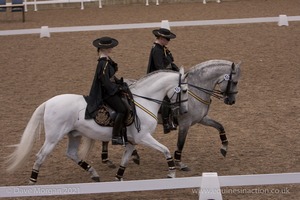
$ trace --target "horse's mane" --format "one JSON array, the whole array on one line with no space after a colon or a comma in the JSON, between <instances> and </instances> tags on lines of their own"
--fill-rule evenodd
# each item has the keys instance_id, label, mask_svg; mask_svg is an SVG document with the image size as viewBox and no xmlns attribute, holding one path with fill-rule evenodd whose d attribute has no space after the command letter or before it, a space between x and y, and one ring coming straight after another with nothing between
<instances>
[{"instance_id":1,"label":"horse's mane","mask_svg":"<svg viewBox=\"0 0 300 200\"><path fill-rule=\"evenodd\" d=\"M231 66L232 64L232 62L227 60L211 60L207 61L197 64L189 69L188 71L187 69L187 73L191 73L199 71L203 71L207 69L207 68L211 68L212 66L216 67L217 66L222 66L227 65Z\"/></svg>"},{"instance_id":2,"label":"horse's mane","mask_svg":"<svg viewBox=\"0 0 300 200\"><path fill-rule=\"evenodd\" d=\"M177 73L177 72L169 70L158 70L154 71L143 76L142 77L131 84L130 87L134 87L139 83L143 81L149 77L152 76L156 76L158 73L163 72L170 72Z\"/></svg>"}]
</instances>

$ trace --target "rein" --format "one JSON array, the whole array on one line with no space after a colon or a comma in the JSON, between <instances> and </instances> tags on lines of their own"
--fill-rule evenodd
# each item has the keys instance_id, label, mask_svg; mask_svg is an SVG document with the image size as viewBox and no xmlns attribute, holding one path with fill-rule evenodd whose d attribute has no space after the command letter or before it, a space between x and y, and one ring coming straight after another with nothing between
<instances>
[{"instance_id":1,"label":"rein","mask_svg":"<svg viewBox=\"0 0 300 200\"><path fill-rule=\"evenodd\" d=\"M195 85L188 83L188 85L196 89L212 96L220 100L225 98L223 96L223 94L225 93L219 90L209 90ZM195 94L189 91L189 93L191 93L195 95L196 96ZM204 101L203 99L201 102ZM198 97L198 98L202 99L199 97Z\"/></svg>"},{"instance_id":2,"label":"rein","mask_svg":"<svg viewBox=\"0 0 300 200\"><path fill-rule=\"evenodd\" d=\"M158 104L167 103L167 102L163 100L159 100L148 97L143 96L135 94L132 95L138 97L154 102ZM134 99L133 101L135 102Z\"/></svg>"}]
</instances>

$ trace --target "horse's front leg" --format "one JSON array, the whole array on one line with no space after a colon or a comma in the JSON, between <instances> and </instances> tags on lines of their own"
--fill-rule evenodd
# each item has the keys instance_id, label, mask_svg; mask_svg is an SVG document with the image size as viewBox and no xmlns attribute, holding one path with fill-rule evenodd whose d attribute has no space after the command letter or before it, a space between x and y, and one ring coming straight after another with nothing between
<instances>
[{"instance_id":1,"label":"horse's front leg","mask_svg":"<svg viewBox=\"0 0 300 200\"><path fill-rule=\"evenodd\" d=\"M109 142L103 141L102 144L102 150L101 155L102 163L107 165L110 168L114 168L112 169L116 168L116 166L110 159L109 161L108 154L108 146Z\"/></svg>"},{"instance_id":2,"label":"horse's front leg","mask_svg":"<svg viewBox=\"0 0 300 200\"><path fill-rule=\"evenodd\" d=\"M178 168L182 171L190 171L191 169L185 164L181 161L181 157L184 146L186 139L187 135L190 125L185 125L185 126L180 124L179 127L178 137L177 142L177 149L174 153L174 157L176 166Z\"/></svg>"},{"instance_id":3,"label":"horse's front leg","mask_svg":"<svg viewBox=\"0 0 300 200\"><path fill-rule=\"evenodd\" d=\"M169 170L169 172L167 176L169 178L175 178L176 176L176 172L175 163L173 157L172 157L170 152L168 148L162 144L160 143L149 134L147 135L145 135L139 143L139 144L143 144L149 147L151 147L163 153L164 154L167 161L168 166Z\"/></svg>"},{"instance_id":4,"label":"horse's front leg","mask_svg":"<svg viewBox=\"0 0 300 200\"><path fill-rule=\"evenodd\" d=\"M120 166L115 177L117 181L121 181L123 180L123 176L129 160L131 156L133 151L134 151L134 145L133 145L129 143L126 146L125 150L123 154Z\"/></svg>"},{"instance_id":5,"label":"horse's front leg","mask_svg":"<svg viewBox=\"0 0 300 200\"><path fill-rule=\"evenodd\" d=\"M222 154L225 158L228 150L228 142L223 125L216 121L212 119L207 116L205 116L200 123L203 125L212 127L216 128L219 132L220 139L222 143L222 145L220 149L221 154Z\"/></svg>"},{"instance_id":6,"label":"horse's front leg","mask_svg":"<svg viewBox=\"0 0 300 200\"><path fill-rule=\"evenodd\" d=\"M108 157L108 146L109 142L102 142L102 150L101 155L102 163L106 165L110 168L116 168L116 166ZM134 163L138 165L140 164L140 157L136 149L134 149L134 150L131 157Z\"/></svg>"}]
</instances>

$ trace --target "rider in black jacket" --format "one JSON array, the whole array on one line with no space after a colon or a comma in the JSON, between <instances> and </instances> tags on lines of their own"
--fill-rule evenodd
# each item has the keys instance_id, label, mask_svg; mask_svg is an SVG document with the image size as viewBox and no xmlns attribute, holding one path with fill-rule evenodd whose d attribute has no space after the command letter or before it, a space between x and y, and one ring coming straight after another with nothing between
<instances>
[{"instance_id":1,"label":"rider in black jacket","mask_svg":"<svg viewBox=\"0 0 300 200\"><path fill-rule=\"evenodd\" d=\"M117 112L117 114L114 123L112 137L112 145L123 145L124 141L122 137L122 131L124 124L124 118L127 113L127 107L123 102L120 95L122 88L117 82L119 81L115 76L115 74L118 70L118 65L108 56L112 52L112 48L118 45L118 41L116 39L108 37L103 37L93 41L93 45L97 48L99 55L98 63L93 82L90 91L89 96L85 97L87 102L87 106L85 115L85 119L91 119L95 117L99 107L105 103Z\"/></svg>"},{"instance_id":2,"label":"rider in black jacket","mask_svg":"<svg viewBox=\"0 0 300 200\"><path fill-rule=\"evenodd\" d=\"M148 66L147 70L147 74L157 70L164 70L168 69L170 70L179 71L179 69L174 63L174 59L171 53L167 47L166 45L169 43L170 39L172 39L176 38L176 35L169 30L164 28L160 28L160 29L153 30L153 34L156 36L156 40L153 45L150 53ZM164 133L169 133L172 128L172 130L176 129L176 126L173 126L173 122L170 118L171 110L169 106L164 104L162 104L161 109L161 114L162 116L164 129ZM169 98L166 96L163 101L170 102Z\"/></svg>"}]
</instances>

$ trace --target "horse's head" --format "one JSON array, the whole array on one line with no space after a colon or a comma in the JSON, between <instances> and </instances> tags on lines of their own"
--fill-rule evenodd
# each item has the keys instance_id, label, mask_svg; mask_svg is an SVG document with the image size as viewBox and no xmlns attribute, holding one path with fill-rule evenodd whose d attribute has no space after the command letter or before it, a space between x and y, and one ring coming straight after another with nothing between
<instances>
[{"instance_id":1,"label":"horse's head","mask_svg":"<svg viewBox=\"0 0 300 200\"><path fill-rule=\"evenodd\" d=\"M232 63L229 73L224 75L218 83L222 94L224 98L224 103L230 105L236 104L235 103L236 94L238 93L237 86L240 76L240 63L236 64Z\"/></svg>"},{"instance_id":2,"label":"horse's head","mask_svg":"<svg viewBox=\"0 0 300 200\"><path fill-rule=\"evenodd\" d=\"M179 106L179 110L180 114L183 114L188 112L188 89L187 78L187 74L184 74L184 68L182 67L181 66L178 81L178 85L173 89L175 90L170 90L167 95L170 99L171 103L171 105Z\"/></svg>"}]
</instances>

